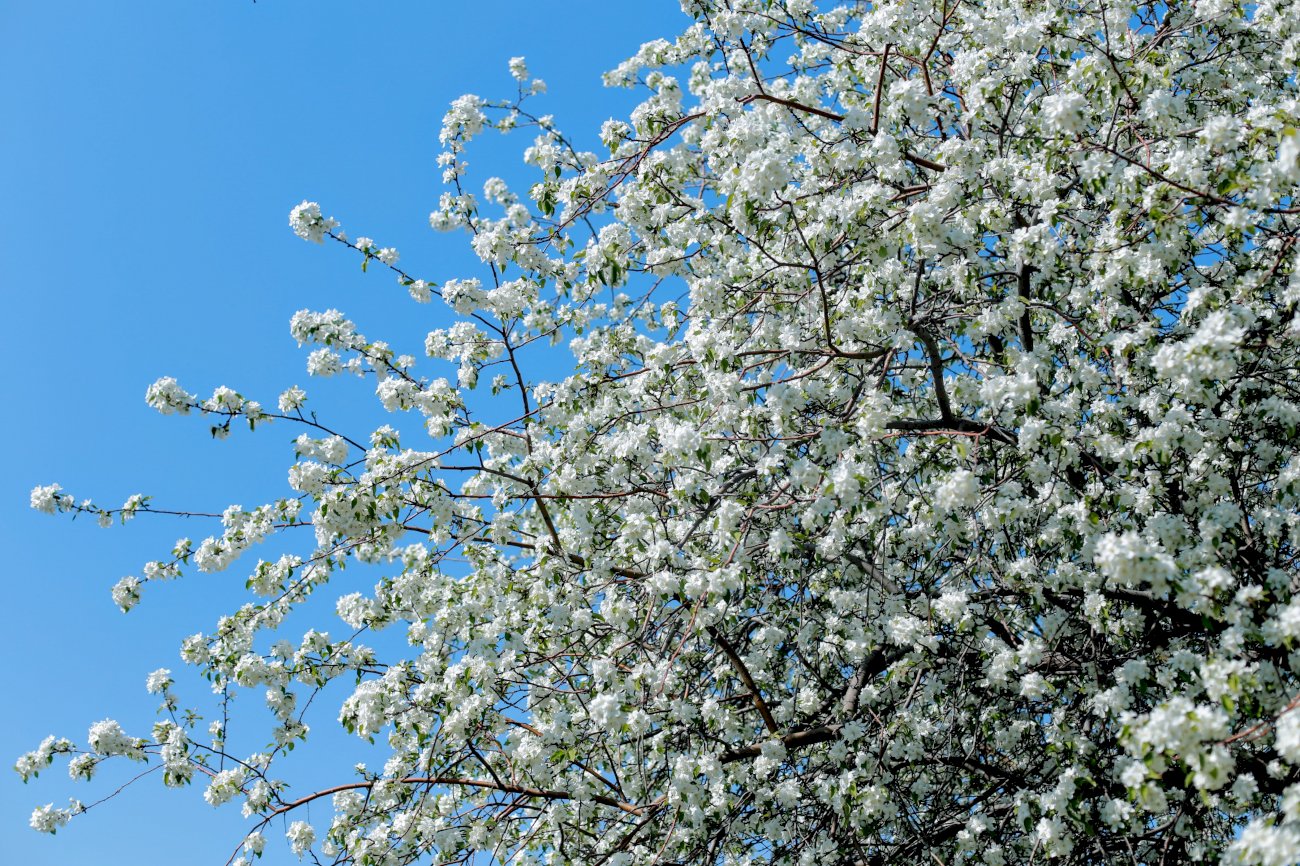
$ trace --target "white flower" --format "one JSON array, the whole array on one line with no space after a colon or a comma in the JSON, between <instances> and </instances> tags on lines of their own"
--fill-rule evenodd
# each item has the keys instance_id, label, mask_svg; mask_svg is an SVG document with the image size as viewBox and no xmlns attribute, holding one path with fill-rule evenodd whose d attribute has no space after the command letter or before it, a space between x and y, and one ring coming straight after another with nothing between
<instances>
[{"instance_id":1,"label":"white flower","mask_svg":"<svg viewBox=\"0 0 1300 866\"><path fill-rule=\"evenodd\" d=\"M98 722L91 726L88 735L88 743L93 751L97 754L105 756L122 755L143 761L144 755L141 747L142 741L127 736L118 723L111 719Z\"/></svg>"},{"instance_id":2,"label":"white flower","mask_svg":"<svg viewBox=\"0 0 1300 866\"><path fill-rule=\"evenodd\" d=\"M416 280L408 286L408 290L412 298L420 303L428 303L431 299L431 289L430 284L423 280Z\"/></svg>"},{"instance_id":3,"label":"white flower","mask_svg":"<svg viewBox=\"0 0 1300 866\"><path fill-rule=\"evenodd\" d=\"M1288 134L1284 134L1278 147L1277 164L1279 170L1284 178L1291 182L1300 181L1300 133L1292 130Z\"/></svg>"},{"instance_id":4,"label":"white flower","mask_svg":"<svg viewBox=\"0 0 1300 866\"><path fill-rule=\"evenodd\" d=\"M972 472L960 468L951 473L936 489L934 495L934 503L937 509L946 512L951 512L970 507L976 503L980 492L979 480Z\"/></svg>"},{"instance_id":5,"label":"white flower","mask_svg":"<svg viewBox=\"0 0 1300 866\"><path fill-rule=\"evenodd\" d=\"M923 126L930 120L929 115L931 101L926 91L924 81L919 78L914 78L894 82L889 88L889 99L891 107L913 124Z\"/></svg>"},{"instance_id":6,"label":"white flower","mask_svg":"<svg viewBox=\"0 0 1300 866\"><path fill-rule=\"evenodd\" d=\"M68 773L70 778L74 780L91 780L100 759L93 755L81 754L71 759L68 764Z\"/></svg>"},{"instance_id":7,"label":"white flower","mask_svg":"<svg viewBox=\"0 0 1300 866\"><path fill-rule=\"evenodd\" d=\"M151 694L163 693L171 686L172 682L171 671L166 668L161 668L154 671L148 675L146 683L146 689Z\"/></svg>"},{"instance_id":8,"label":"white flower","mask_svg":"<svg viewBox=\"0 0 1300 866\"><path fill-rule=\"evenodd\" d=\"M230 769L219 772L212 777L204 793L204 799L211 805L215 807L228 802L240 792L244 773L243 769Z\"/></svg>"},{"instance_id":9,"label":"white flower","mask_svg":"<svg viewBox=\"0 0 1300 866\"><path fill-rule=\"evenodd\" d=\"M307 364L308 375L327 377L335 375L343 371L342 360L337 353L327 348L322 347L313 351L309 356Z\"/></svg>"},{"instance_id":10,"label":"white flower","mask_svg":"<svg viewBox=\"0 0 1300 866\"><path fill-rule=\"evenodd\" d=\"M1135 760L1127 763L1119 776L1120 782L1130 789L1136 789L1143 785L1148 777L1148 771L1145 765L1140 761Z\"/></svg>"},{"instance_id":11,"label":"white flower","mask_svg":"<svg viewBox=\"0 0 1300 866\"><path fill-rule=\"evenodd\" d=\"M601 729L616 733L620 731L627 715L622 709L623 695L613 692L603 692L589 702L588 711L591 718Z\"/></svg>"},{"instance_id":12,"label":"white flower","mask_svg":"<svg viewBox=\"0 0 1300 866\"><path fill-rule=\"evenodd\" d=\"M1200 789L1211 791L1220 789L1231 780L1235 763L1227 748L1221 745L1215 745L1209 749L1197 751L1190 756L1189 764L1195 768L1192 781Z\"/></svg>"},{"instance_id":13,"label":"white flower","mask_svg":"<svg viewBox=\"0 0 1300 866\"><path fill-rule=\"evenodd\" d=\"M74 815L85 810L78 801L73 800L68 808L59 809L50 804L34 809L29 820L30 826L39 832L55 834L60 827L65 826Z\"/></svg>"},{"instance_id":14,"label":"white flower","mask_svg":"<svg viewBox=\"0 0 1300 866\"><path fill-rule=\"evenodd\" d=\"M279 410L283 413L288 413L298 410L306 401L307 397L306 393L302 389L295 385L287 389L279 395L278 404Z\"/></svg>"},{"instance_id":15,"label":"white flower","mask_svg":"<svg viewBox=\"0 0 1300 866\"><path fill-rule=\"evenodd\" d=\"M292 209L289 216L289 224L297 236L306 240L317 243L322 243L327 233L337 228L338 222L332 218L323 218L318 203L304 201Z\"/></svg>"},{"instance_id":16,"label":"white flower","mask_svg":"<svg viewBox=\"0 0 1300 866\"><path fill-rule=\"evenodd\" d=\"M348 443L341 437L336 435L323 439L314 439L303 433L295 441L295 452L302 456L316 458L332 464L343 464L347 459L349 451Z\"/></svg>"},{"instance_id":17,"label":"white flower","mask_svg":"<svg viewBox=\"0 0 1300 866\"><path fill-rule=\"evenodd\" d=\"M291 849L300 859L308 851L315 840L316 836L314 828L308 822L299 820L294 822L288 827L286 835L291 844Z\"/></svg>"},{"instance_id":18,"label":"white flower","mask_svg":"<svg viewBox=\"0 0 1300 866\"><path fill-rule=\"evenodd\" d=\"M466 95L455 100L444 118L442 130L440 134L440 142L445 145L459 137L462 142L467 142L481 131L487 119L482 110L483 101L478 96Z\"/></svg>"},{"instance_id":19,"label":"white flower","mask_svg":"<svg viewBox=\"0 0 1300 866\"><path fill-rule=\"evenodd\" d=\"M970 594L959 590L948 589L935 603L935 614L946 623L956 623L961 622L962 616L966 616L966 607L970 602Z\"/></svg>"},{"instance_id":20,"label":"white flower","mask_svg":"<svg viewBox=\"0 0 1300 866\"><path fill-rule=\"evenodd\" d=\"M30 506L34 509L49 514L53 514L62 507L67 507L64 503L71 502L71 497L60 494L61 487L58 483L42 487L38 486L31 491Z\"/></svg>"},{"instance_id":21,"label":"white flower","mask_svg":"<svg viewBox=\"0 0 1300 866\"><path fill-rule=\"evenodd\" d=\"M1300 855L1300 827L1294 824L1273 826L1257 817L1250 822L1231 845L1223 862L1245 866L1293 866Z\"/></svg>"},{"instance_id":22,"label":"white flower","mask_svg":"<svg viewBox=\"0 0 1300 866\"><path fill-rule=\"evenodd\" d=\"M1039 820L1035 830L1035 834L1037 841L1042 847L1047 856L1053 858L1067 855L1073 850L1074 844L1072 839L1068 832L1066 824L1058 818L1053 818L1044 817Z\"/></svg>"},{"instance_id":23,"label":"white flower","mask_svg":"<svg viewBox=\"0 0 1300 866\"><path fill-rule=\"evenodd\" d=\"M799 783L794 779L787 779L778 785L775 791L775 797L778 803L787 808L796 806L800 801L802 794Z\"/></svg>"},{"instance_id":24,"label":"white flower","mask_svg":"<svg viewBox=\"0 0 1300 866\"><path fill-rule=\"evenodd\" d=\"M1274 733L1276 750L1284 759L1293 765L1300 766L1300 711L1292 710L1281 715L1277 720Z\"/></svg>"},{"instance_id":25,"label":"white flower","mask_svg":"<svg viewBox=\"0 0 1300 866\"><path fill-rule=\"evenodd\" d=\"M1127 532L1121 535L1106 533L1097 543L1095 561L1101 573L1119 585L1127 587L1137 587L1148 583L1154 592L1163 593L1175 571L1172 560L1161 548L1134 532Z\"/></svg>"},{"instance_id":26,"label":"white flower","mask_svg":"<svg viewBox=\"0 0 1300 866\"><path fill-rule=\"evenodd\" d=\"M288 479L289 486L295 490L307 493L317 494L323 491L330 478L332 471L329 467L315 461L305 461L293 465L289 470Z\"/></svg>"},{"instance_id":27,"label":"white flower","mask_svg":"<svg viewBox=\"0 0 1300 866\"><path fill-rule=\"evenodd\" d=\"M41 743L36 750L24 754L17 761L14 768L24 782L37 775L42 768L51 763L55 754L65 753L72 750L72 743L66 739L60 739L51 735L46 737Z\"/></svg>"},{"instance_id":28,"label":"white flower","mask_svg":"<svg viewBox=\"0 0 1300 866\"><path fill-rule=\"evenodd\" d=\"M1102 806L1101 813L1102 820L1113 830L1117 830L1125 826L1135 811L1133 805L1126 800L1118 799L1110 799Z\"/></svg>"},{"instance_id":29,"label":"white flower","mask_svg":"<svg viewBox=\"0 0 1300 866\"><path fill-rule=\"evenodd\" d=\"M1041 114L1045 127L1051 131L1072 135L1083 131L1086 124L1085 115L1088 105L1086 97L1080 93L1069 91L1050 94L1042 99Z\"/></svg>"},{"instance_id":30,"label":"white flower","mask_svg":"<svg viewBox=\"0 0 1300 866\"><path fill-rule=\"evenodd\" d=\"M147 404L162 414L186 414L193 405L197 403L197 397L183 390L173 377L163 377L154 382L146 391L146 400Z\"/></svg>"}]
</instances>

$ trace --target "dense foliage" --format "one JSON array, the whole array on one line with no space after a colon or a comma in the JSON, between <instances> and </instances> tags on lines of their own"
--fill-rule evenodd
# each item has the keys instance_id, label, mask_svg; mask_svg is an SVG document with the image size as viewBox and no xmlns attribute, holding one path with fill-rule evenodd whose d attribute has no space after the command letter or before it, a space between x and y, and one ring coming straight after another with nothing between
<instances>
[{"instance_id":1,"label":"dense foliage","mask_svg":"<svg viewBox=\"0 0 1300 866\"><path fill-rule=\"evenodd\" d=\"M246 567L252 601L185 643L183 656L224 691L265 690L277 748L239 756L178 703L168 671L150 678L167 705L155 729L138 737L101 721L83 746L52 738L18 764L25 778L63 754L81 777L109 758L163 763L168 785L200 781L210 802L242 801L254 827L238 856L251 859L283 818L293 850L324 862L625 864L1292 863L1300 860L1300 398L1297 364L1300 7L1288 0L1153 3L925 0L837 5L806 0L682 0L692 22L675 41L651 41L606 80L647 94L628 120L607 122L595 155L530 109L541 87L517 58L518 98L498 103L466 95L446 114L441 162L449 189L430 221L437 230L467 229L483 271L436 285L399 270L396 251L346 234L312 202L294 208L290 224L307 241L339 241L373 268L390 267L417 302L441 299L455 322L427 335L427 356L459 365L454 383L361 333L340 311L300 312L291 323L314 375L358 374L388 410L420 420L352 439L304 410L305 392L288 389L273 412L227 388L203 400L164 378L147 395L162 413L205 413L216 427L304 424L284 500L224 514L221 531L118 583L114 599L129 609L149 584L189 568L217 572L281 529L311 523L315 546ZM348 731L388 744L388 763L322 790L296 790L277 775L277 758L305 734L307 700L336 677L351 681L338 719ZM464 147L485 129L535 129L525 157L541 178L522 195L497 178L470 192ZM288 642L276 626L333 579L341 621ZM34 508L125 517L152 509L141 497L116 510L78 502L56 485L33 491ZM536 382L534 358L569 345L577 359L567 379ZM384 578L362 592L337 570L348 560L382 564ZM367 648L367 635L388 627L406 636L404 654ZM54 830L78 809L38 808L32 825ZM307 824L301 806L332 804L333 818ZM505 424L476 420L489 402Z\"/></svg>"}]
</instances>

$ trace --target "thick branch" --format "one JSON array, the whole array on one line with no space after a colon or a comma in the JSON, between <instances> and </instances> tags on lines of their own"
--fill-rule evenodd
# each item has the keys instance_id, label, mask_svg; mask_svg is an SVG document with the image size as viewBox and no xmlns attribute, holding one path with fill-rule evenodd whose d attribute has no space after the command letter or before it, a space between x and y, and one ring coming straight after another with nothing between
<instances>
[{"instance_id":1,"label":"thick branch","mask_svg":"<svg viewBox=\"0 0 1300 866\"><path fill-rule=\"evenodd\" d=\"M755 705L770 733L775 734L779 733L779 727L761 695L757 686L744 662L723 635L714 626L708 626L707 631L730 661L738 676L749 691Z\"/></svg>"},{"instance_id":2,"label":"thick branch","mask_svg":"<svg viewBox=\"0 0 1300 866\"><path fill-rule=\"evenodd\" d=\"M490 779L478 779L450 776L429 776L425 777L404 777L400 779L365 781L344 784L318 791L277 807L265 816L263 823L315 800L348 790L370 789L380 782L394 781L403 784L472 787L549 800L571 800L574 796L564 791L541 789L500 782ZM647 808L599 795L593 795L592 801L613 807L637 816L644 816Z\"/></svg>"},{"instance_id":3,"label":"thick branch","mask_svg":"<svg viewBox=\"0 0 1300 866\"><path fill-rule=\"evenodd\" d=\"M833 740L838 737L843 724L831 724L800 730L781 737L780 741L788 751L806 746ZM720 757L721 763L730 763L760 756L763 744L759 743L724 752Z\"/></svg>"}]
</instances>

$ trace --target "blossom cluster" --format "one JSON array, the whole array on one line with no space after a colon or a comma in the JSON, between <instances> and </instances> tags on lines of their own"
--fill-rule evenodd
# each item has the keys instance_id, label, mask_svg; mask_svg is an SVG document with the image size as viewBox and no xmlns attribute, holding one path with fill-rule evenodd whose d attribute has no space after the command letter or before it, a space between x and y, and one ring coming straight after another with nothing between
<instances>
[{"instance_id":1,"label":"blossom cluster","mask_svg":"<svg viewBox=\"0 0 1300 866\"><path fill-rule=\"evenodd\" d=\"M433 282L399 271L397 250L343 235L312 201L292 209L293 232L393 270L417 303L442 298L419 360L366 337L341 310L297 312L290 325L314 375L373 377L373 399L393 420L365 435L305 414L302 388L284 390L276 414L227 387L203 400L164 378L146 400L164 414L202 413L227 432L233 420L296 425L286 498L252 508L231 506L197 547L187 539L113 591L123 609L138 603L142 584L193 569L218 573L273 539L300 546L247 565L249 601L183 642L182 655L223 699L255 689L270 712L266 750L235 757L223 717L203 733L169 670L149 677L167 715L147 738L98 722L84 750L52 737L18 763L24 779L65 753L79 779L103 760L161 759L169 785L202 778L208 803L240 803L253 825L240 857L259 857L273 821L295 854L358 863L460 862L818 864L1214 863L1277 866L1300 861L1300 346L1300 91L1300 7L1285 0L1248 4L835 3L683 0L691 21L677 38L646 42L606 83L643 89L641 105L599 131L600 158L530 108L540 89L520 57L509 61L517 99L458 98L439 134L445 192L429 221L436 230L465 229L482 268ZM274 775L289 749L311 743L309 723L336 724L375 746L381 764L305 794ZM480 135L528 128L531 188L491 176L471 193L466 149ZM291 615L328 588L337 625L286 638ZM55 484L32 491L34 509L75 513L76 501ZM31 823L52 831L75 812L47 807ZM325 711L321 690L337 679L349 690Z\"/></svg>"}]
</instances>

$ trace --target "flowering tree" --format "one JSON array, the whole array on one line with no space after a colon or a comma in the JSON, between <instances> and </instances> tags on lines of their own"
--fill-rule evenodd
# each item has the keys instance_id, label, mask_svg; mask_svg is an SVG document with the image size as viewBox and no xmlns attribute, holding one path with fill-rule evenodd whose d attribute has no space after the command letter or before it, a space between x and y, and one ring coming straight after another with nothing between
<instances>
[{"instance_id":1,"label":"flowering tree","mask_svg":"<svg viewBox=\"0 0 1300 866\"><path fill-rule=\"evenodd\" d=\"M283 529L311 525L315 544L245 568L251 599L181 651L223 695L262 689L273 718L272 748L244 756L182 703L167 670L149 677L165 705L151 733L98 722L83 747L53 736L17 764L25 779L63 755L77 778L109 759L159 763L168 786L199 782L210 802L242 801L252 826L232 860L261 855L265 829L285 825L293 851L322 862L610 864L1293 863L1300 859L1300 413L1297 249L1300 172L1300 6L1286 0L1071 4L1020 0L815 3L810 0L682 0L694 21L675 42L651 41L606 79L648 94L628 120L605 123L594 155L528 107L541 87L515 59L516 99L457 99L442 128L444 181L433 228L468 230L482 273L437 284L399 270L397 251L345 233L312 202L293 208L292 230L391 270L416 302L444 301L455 321L427 335L426 355L458 365L454 383L359 331L340 311L300 312L291 323L312 374L362 376L387 410L420 420L358 435L305 411L306 392L290 387L272 411L226 387L202 400L168 377L148 388L148 403L165 414L203 413L219 436L242 424L302 427L285 498L253 509L229 508L216 535L177 548L113 590L124 610L152 583L191 568L219 572ZM322 789L295 789L277 775L279 757L306 738L313 696L340 677L350 684L338 722L385 747L386 763ZM495 177L471 194L463 149L485 129L535 128L525 159L542 174L523 196ZM48 486L32 492L34 508L123 519L155 510L146 497L105 509ZM333 580L340 622L289 640L281 622ZM571 376L537 382L535 356L573 349ZM80 809L37 808L31 824L53 831ZM372 588L339 571L354 560L384 575ZM308 824L305 805L333 807L332 820Z\"/></svg>"}]
</instances>

